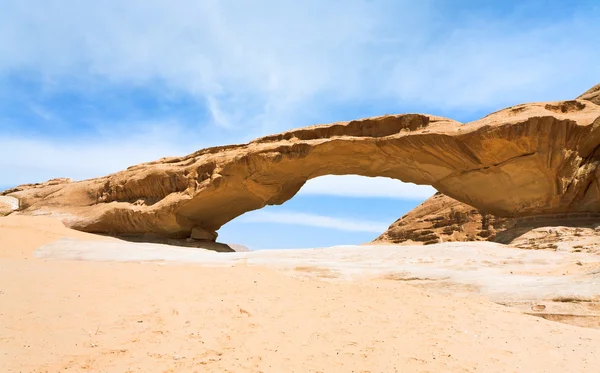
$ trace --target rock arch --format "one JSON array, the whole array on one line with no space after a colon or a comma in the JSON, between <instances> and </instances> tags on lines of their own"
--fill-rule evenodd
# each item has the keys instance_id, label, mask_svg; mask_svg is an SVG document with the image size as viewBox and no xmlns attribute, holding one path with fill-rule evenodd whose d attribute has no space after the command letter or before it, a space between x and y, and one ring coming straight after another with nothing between
<instances>
[{"instance_id":1,"label":"rock arch","mask_svg":"<svg viewBox=\"0 0 600 373\"><path fill-rule=\"evenodd\" d=\"M329 174L341 175L384 176L418 184L429 184L444 194L489 213L500 216L522 216L571 212L600 212L600 106L586 99L560 102L523 104L493 113L477 121L465 124L441 117L419 114L390 115L347 122L307 127L257 139L247 144L208 148L183 157L173 157L138 165L105 177L77 182L58 181L18 187L3 193L20 199L23 213L49 213L61 215L68 226L85 231L118 234L153 234L178 237L216 238L216 231L224 224L245 212L274 204L281 204L295 195L308 179Z\"/></svg>"}]
</instances>

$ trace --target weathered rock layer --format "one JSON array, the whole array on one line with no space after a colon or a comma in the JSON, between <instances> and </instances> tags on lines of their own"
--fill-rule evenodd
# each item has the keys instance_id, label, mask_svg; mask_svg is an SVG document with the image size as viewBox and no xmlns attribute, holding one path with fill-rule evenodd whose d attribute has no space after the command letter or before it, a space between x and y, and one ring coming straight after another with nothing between
<instances>
[{"instance_id":1,"label":"weathered rock layer","mask_svg":"<svg viewBox=\"0 0 600 373\"><path fill-rule=\"evenodd\" d=\"M19 208L19 202L17 198L6 196L0 196L0 217L3 216L7 215L11 213Z\"/></svg>"},{"instance_id":2,"label":"weathered rock layer","mask_svg":"<svg viewBox=\"0 0 600 373\"><path fill-rule=\"evenodd\" d=\"M414 183L431 185L441 192L488 214L499 216L522 216L571 212L600 212L600 108L592 91L592 101L582 99L560 102L524 104L498 111L474 122L464 124L445 118L419 114L390 115L341 123L308 127L261 138L247 144L208 148L183 157L164 158L157 161L138 165L105 177L76 182L57 180L42 184L22 186L2 193L20 199L22 214L54 214L62 217L67 226L90 232L133 234L149 233L172 237L198 237L213 239L221 226L241 214L267 205L280 204L293 197L308 179L329 174L351 174L388 177Z\"/></svg>"},{"instance_id":3,"label":"weathered rock layer","mask_svg":"<svg viewBox=\"0 0 600 373\"><path fill-rule=\"evenodd\" d=\"M516 223L513 218L501 218L490 214L486 214L475 208L440 193L436 194L403 216L395 222L373 242L378 243L413 244L431 244L445 242L478 241L484 241L493 240L498 232L502 232Z\"/></svg>"},{"instance_id":4,"label":"weathered rock layer","mask_svg":"<svg viewBox=\"0 0 600 373\"><path fill-rule=\"evenodd\" d=\"M524 249L559 249L563 251L575 251L600 252L600 213L582 212L536 215L507 218L484 213L478 209L439 193L431 197L396 221L383 233L372 242L375 243L389 243L409 245L420 244L432 244L446 242L490 241L501 243Z\"/></svg>"}]
</instances>

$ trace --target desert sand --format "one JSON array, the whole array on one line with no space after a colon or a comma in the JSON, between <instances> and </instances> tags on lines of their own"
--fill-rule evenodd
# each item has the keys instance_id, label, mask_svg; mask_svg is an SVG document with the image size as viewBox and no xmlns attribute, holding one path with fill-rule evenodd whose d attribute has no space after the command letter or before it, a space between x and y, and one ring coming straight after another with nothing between
<instances>
[{"instance_id":1,"label":"desert sand","mask_svg":"<svg viewBox=\"0 0 600 373\"><path fill-rule=\"evenodd\" d=\"M509 285L531 274L533 283L546 276L545 286L589 298L598 293L598 262L592 254L514 250L515 256L492 243L469 243L463 258L451 254L465 249L451 246L443 256L444 244L421 247L433 250L420 256L399 246L341 247L319 250L227 253L127 242L73 231L52 218L11 215L0 219L0 372L409 372L593 372L600 362L600 329L570 325L526 314L521 310L491 302L501 295L496 286L474 286L481 264L507 261L505 269L489 264L482 277L492 284L503 272L522 271L504 282L510 291L519 287ZM412 276L414 271L433 276L430 280ZM533 297L526 292L513 292L525 300ZM573 286L559 279L566 276L573 280Z\"/></svg>"}]
</instances>

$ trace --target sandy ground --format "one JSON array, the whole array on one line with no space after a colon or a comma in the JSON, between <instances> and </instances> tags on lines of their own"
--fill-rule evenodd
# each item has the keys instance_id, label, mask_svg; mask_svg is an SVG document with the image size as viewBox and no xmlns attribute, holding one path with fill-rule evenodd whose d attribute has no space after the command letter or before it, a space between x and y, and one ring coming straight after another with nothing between
<instances>
[{"instance_id":1,"label":"sandy ground","mask_svg":"<svg viewBox=\"0 0 600 373\"><path fill-rule=\"evenodd\" d=\"M449 255L441 246L419 255L404 248L389 247L369 252L369 247L312 250L305 252L207 253L200 250L138 245L68 230L49 217L0 217L0 372L406 372L596 372L599 362L600 330L569 325L523 314L517 309L491 302L494 286L476 286L473 277L493 280L518 270L505 283L544 280L541 289L563 289L587 298L596 296L597 268L593 256L553 256L541 251L542 256L488 247L449 247ZM415 278L411 271L440 277L436 279ZM530 290L516 294L531 298ZM477 293L469 288L493 289Z\"/></svg>"},{"instance_id":2,"label":"sandy ground","mask_svg":"<svg viewBox=\"0 0 600 373\"><path fill-rule=\"evenodd\" d=\"M141 244L115 240L111 242L101 241L94 242L72 238L57 240L38 249L34 255L39 258L68 260L172 263L192 263L214 266L242 265L267 267L284 271L295 277L316 277L329 280L354 280L361 281L384 278L405 281L439 290L446 289L453 293L460 291L483 294L496 302L552 299L561 297L600 302L600 256L593 254L538 250L522 250L491 242L456 242L426 246L368 245L349 245L318 249L268 250L238 253L219 253L211 251L157 244Z\"/></svg>"}]
</instances>

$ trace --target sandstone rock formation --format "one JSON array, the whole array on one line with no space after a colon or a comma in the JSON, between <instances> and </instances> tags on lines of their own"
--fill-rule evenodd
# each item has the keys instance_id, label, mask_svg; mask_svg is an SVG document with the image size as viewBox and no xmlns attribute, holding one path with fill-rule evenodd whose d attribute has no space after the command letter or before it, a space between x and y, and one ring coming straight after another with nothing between
<instances>
[{"instance_id":1,"label":"sandstone rock formation","mask_svg":"<svg viewBox=\"0 0 600 373\"><path fill-rule=\"evenodd\" d=\"M408 245L463 241L489 241L507 244L517 248L538 250L540 249L579 252L600 253L600 213L583 213L534 216L519 218L505 218L483 213L477 209L439 193L431 197L396 221L386 231L372 242L382 244L390 243Z\"/></svg>"},{"instance_id":2,"label":"sandstone rock formation","mask_svg":"<svg viewBox=\"0 0 600 373\"><path fill-rule=\"evenodd\" d=\"M493 215L483 213L478 209L439 193L435 194L392 224L386 231L372 242L377 243L414 244L431 244L445 242L468 241L484 241L493 240L496 234L514 225L514 219L497 217Z\"/></svg>"},{"instance_id":3,"label":"sandstone rock formation","mask_svg":"<svg viewBox=\"0 0 600 373\"><path fill-rule=\"evenodd\" d=\"M475 208L440 193L436 194L396 221L383 233L372 242L377 243L413 244L417 243L430 244L442 242L465 241L481 241L485 240L509 243L517 247L527 249L532 248L536 249L552 247L558 247L566 241L578 241L575 245L586 250L600 248L600 242L596 245L586 241L593 241L599 233L597 226L590 221L576 221L577 228L570 227L548 228L555 224L561 224L566 222L557 220L547 223L531 224L516 226L518 219L502 218L490 214L486 214ZM600 106L600 83L581 95L576 99L590 101ZM497 234L503 232L509 230L496 238ZM579 240L585 244L578 246Z\"/></svg>"},{"instance_id":4,"label":"sandstone rock formation","mask_svg":"<svg viewBox=\"0 0 600 373\"><path fill-rule=\"evenodd\" d=\"M329 174L356 174L366 176L384 176L418 184L429 184L450 197L495 216L523 216L572 212L600 212L600 107L595 103L597 98L593 88L580 99L560 102L522 104L493 113L479 120L464 124L445 118L420 114L393 115L303 128L257 139L247 144L208 148L183 157L173 157L138 165L104 177L76 182L62 180L18 187L2 193L20 199L22 214L52 214L62 217L67 226L86 231L116 234L136 234L149 233L171 237L199 237L213 239L221 226L241 214L267 205L280 204L291 198L308 179Z\"/></svg>"},{"instance_id":5,"label":"sandstone rock formation","mask_svg":"<svg viewBox=\"0 0 600 373\"><path fill-rule=\"evenodd\" d=\"M17 198L6 196L0 196L0 217L3 216L7 215L11 213L19 208L19 201Z\"/></svg>"},{"instance_id":6,"label":"sandstone rock formation","mask_svg":"<svg viewBox=\"0 0 600 373\"><path fill-rule=\"evenodd\" d=\"M600 84L598 84L593 87L578 97L576 98L579 100L584 100L592 102L596 104L596 105L600 105Z\"/></svg>"}]
</instances>

